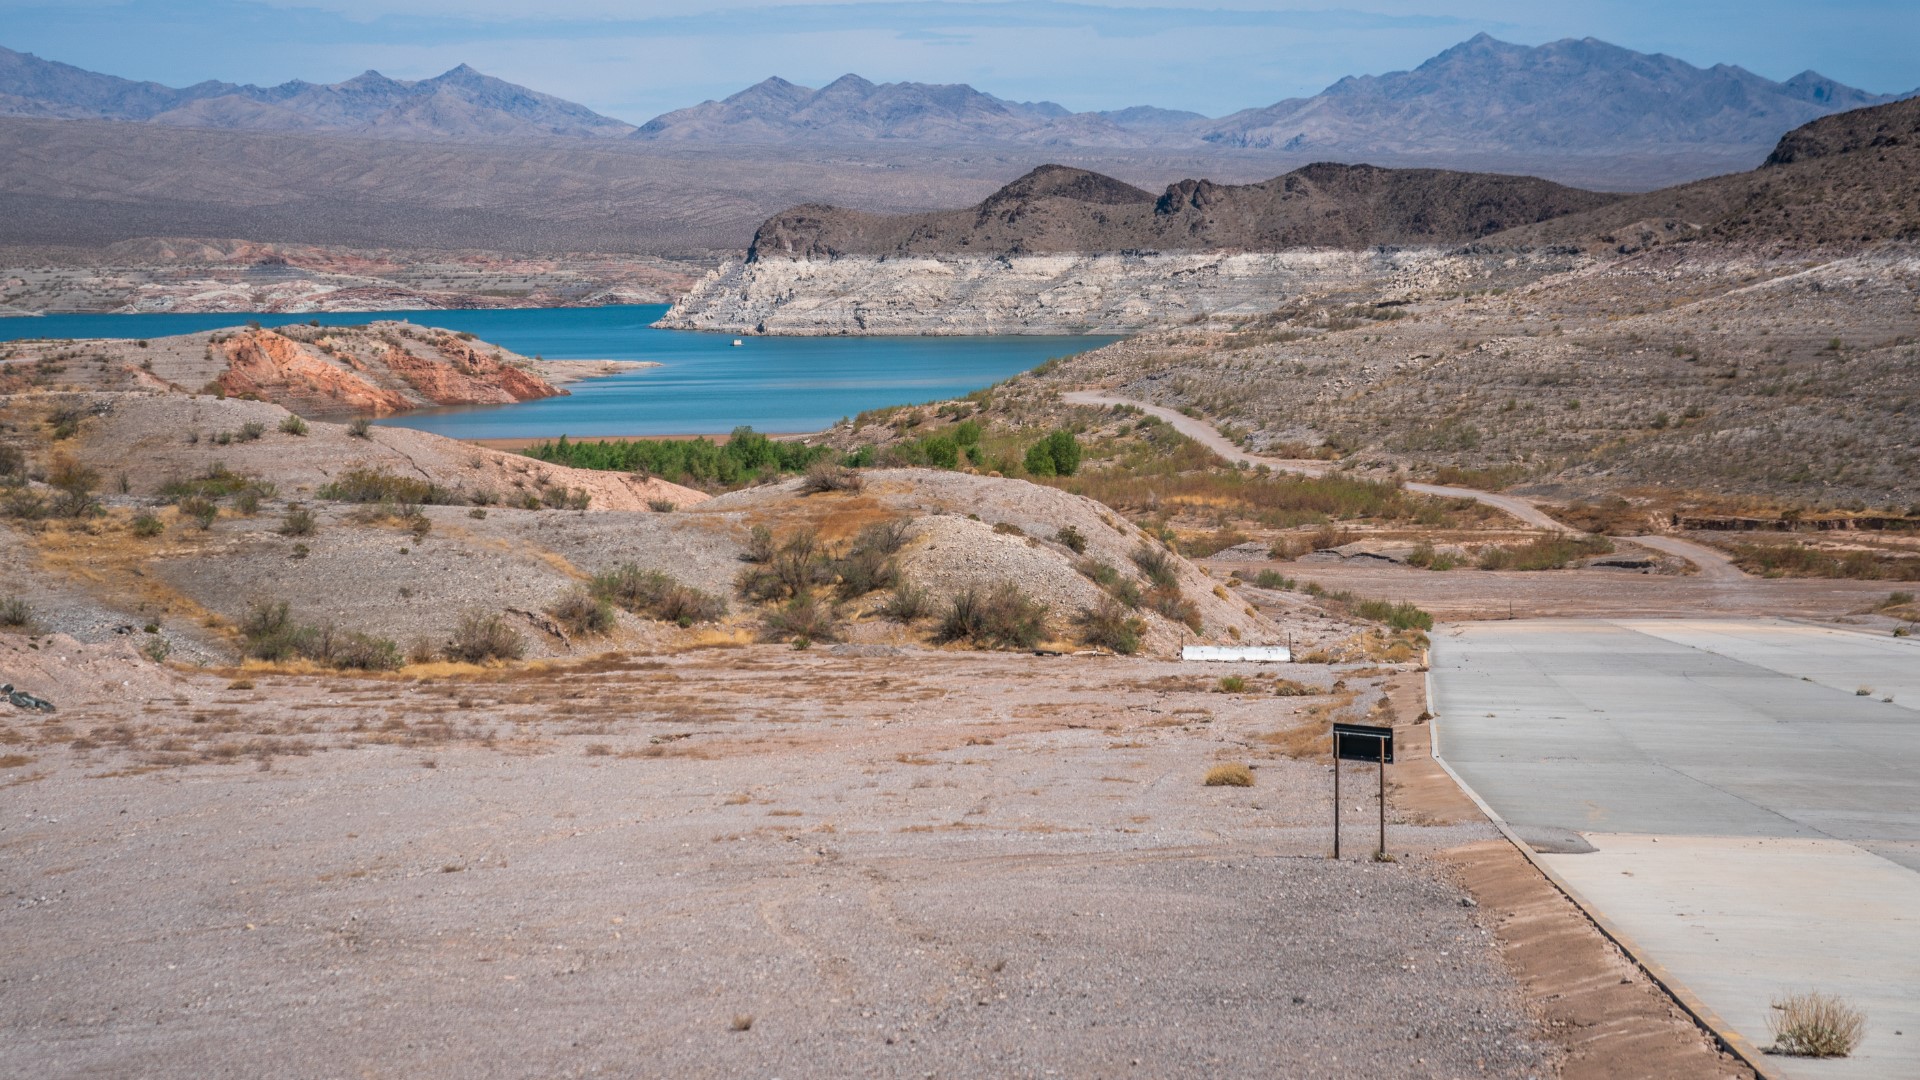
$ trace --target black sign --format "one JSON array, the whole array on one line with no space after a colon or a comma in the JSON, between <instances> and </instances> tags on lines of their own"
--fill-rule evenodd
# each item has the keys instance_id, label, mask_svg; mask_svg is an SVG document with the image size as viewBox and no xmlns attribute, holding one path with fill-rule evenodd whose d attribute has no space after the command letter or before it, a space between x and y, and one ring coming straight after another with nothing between
<instances>
[{"instance_id":1,"label":"black sign","mask_svg":"<svg viewBox=\"0 0 1920 1080\"><path fill-rule=\"evenodd\" d=\"M1384 754L1384 763L1393 764L1393 729L1389 727L1336 723L1332 725L1336 759L1379 762Z\"/></svg>"}]
</instances>

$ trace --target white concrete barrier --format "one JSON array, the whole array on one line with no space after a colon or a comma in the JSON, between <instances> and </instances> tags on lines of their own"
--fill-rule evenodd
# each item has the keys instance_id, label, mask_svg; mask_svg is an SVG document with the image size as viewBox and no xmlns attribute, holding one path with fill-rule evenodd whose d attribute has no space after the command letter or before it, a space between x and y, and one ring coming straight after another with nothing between
<instances>
[{"instance_id":1,"label":"white concrete barrier","mask_svg":"<svg viewBox=\"0 0 1920 1080\"><path fill-rule=\"evenodd\" d=\"M1264 645L1232 646L1200 645L1183 645L1181 660L1186 661L1275 662L1291 662L1290 650L1287 646Z\"/></svg>"}]
</instances>

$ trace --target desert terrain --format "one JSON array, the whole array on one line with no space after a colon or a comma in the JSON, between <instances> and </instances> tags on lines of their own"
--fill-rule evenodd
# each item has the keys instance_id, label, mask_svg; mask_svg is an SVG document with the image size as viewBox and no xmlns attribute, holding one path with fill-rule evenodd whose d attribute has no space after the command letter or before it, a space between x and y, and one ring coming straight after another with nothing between
<instances>
[{"instance_id":1,"label":"desert terrain","mask_svg":"<svg viewBox=\"0 0 1920 1080\"><path fill-rule=\"evenodd\" d=\"M1789 135L1762 169L1637 196L1600 195L1530 178L1324 165L1149 189L1068 166L1005 182L1013 161L900 150L900 173L859 180L853 206L764 207L847 166L818 156L720 193L693 183L726 151L652 149L635 182L632 147L413 143L354 175L382 198L262 199L244 232L290 216L309 232L97 255L153 221L225 220L232 176L102 212L42 168L11 194L18 244L73 238L90 270L9 277L7 301L113 308L394 303L588 303L674 292L670 324L763 333L1073 328L1089 311L1137 334L953 400L877 409L805 437L536 444L514 453L369 421L437 405L542 400L606 369L526 357L456 332L399 322L232 327L160 340L18 341L0 355L0 883L12 946L0 962L0 1072L39 1075L1276 1075L1740 1077L1783 1073L1757 1052L1755 987L1723 1018L1594 903L1654 893L1653 833L1583 836L1564 805L1531 821L1510 808L1516 737L1559 707L1550 642L1685 616L1735 621L1899 663L1920 623L1913 188L1912 101L1828 117ZM126 134L126 168L244 141L268 175L358 151L335 136L8 119L0 137L41 141L43 165ZM1802 674L1662 638L1661 665L1731 672L1709 689L1786 685L1818 738L1838 715L1897 740L1910 706L1844 687L1852 659ZM749 256L696 279L685 261L611 255L589 273L551 250L722 250L749 214L765 219ZM1386 768L1332 760L1330 721L1391 727L1397 756ZM521 197L486 222L504 255L474 255L463 198ZM1189 644L1285 646L1285 663L1183 661ZM416 165L484 161L463 197ZM1513 691L1469 718L1448 713L1466 688ZM1476 681L1477 646L1522 676ZM1595 683L1634 671L1599 647ZM613 211L658 196L657 218Z\"/></svg>"}]
</instances>

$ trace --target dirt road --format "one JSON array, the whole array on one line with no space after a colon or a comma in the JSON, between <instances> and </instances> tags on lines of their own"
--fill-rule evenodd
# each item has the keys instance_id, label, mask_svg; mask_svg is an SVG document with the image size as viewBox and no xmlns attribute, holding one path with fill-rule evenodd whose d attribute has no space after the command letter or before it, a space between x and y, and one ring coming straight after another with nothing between
<instances>
[{"instance_id":1,"label":"dirt road","mask_svg":"<svg viewBox=\"0 0 1920 1080\"><path fill-rule=\"evenodd\" d=\"M1330 462L1311 459L1284 459L1249 453L1225 438L1208 422L1182 414L1174 410L1128 398L1097 391L1074 391L1063 394L1063 400L1071 404L1102 406L1125 405L1137 408L1166 421L1176 429L1229 461L1316 476L1322 475L1332 467ZM1404 485L1408 491L1442 497L1471 499L1500 510L1535 528L1562 533L1577 531L1555 520L1524 499L1462 487L1409 482Z\"/></svg>"}]
</instances>

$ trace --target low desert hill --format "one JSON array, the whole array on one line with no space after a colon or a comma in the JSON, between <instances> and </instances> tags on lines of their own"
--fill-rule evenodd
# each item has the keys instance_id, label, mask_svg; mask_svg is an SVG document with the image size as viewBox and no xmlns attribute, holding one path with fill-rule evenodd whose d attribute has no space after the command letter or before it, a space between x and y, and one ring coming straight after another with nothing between
<instances>
[{"instance_id":1,"label":"low desert hill","mask_svg":"<svg viewBox=\"0 0 1920 1080\"><path fill-rule=\"evenodd\" d=\"M1818 119L1785 135L1763 166L1748 172L1704 180L1624 199L1594 210L1524 227L1494 240L1515 242L1598 241L1630 248L1673 239L1698 239L1792 246L1841 246L1920 238L1920 97Z\"/></svg>"},{"instance_id":2,"label":"low desert hill","mask_svg":"<svg viewBox=\"0 0 1920 1080\"><path fill-rule=\"evenodd\" d=\"M503 404L566 395L555 383L579 377L578 363L535 361L460 333L399 322L378 322L359 326L290 325L272 329L239 327L151 340L24 341L0 344L0 392L39 390L143 390L244 397L281 404L305 416L387 416L433 406Z\"/></svg>"},{"instance_id":3,"label":"low desert hill","mask_svg":"<svg viewBox=\"0 0 1920 1080\"><path fill-rule=\"evenodd\" d=\"M823 206L803 206L769 219L757 233L748 259L941 253L989 255L1082 252L1217 250L1273 251L1299 247L1358 249L1385 244L1451 244L1605 205L1616 197L1572 188L1531 177L1317 164L1259 183L1237 186L1187 179L1156 195L1095 173L1050 164L1023 176L971 208L934 213L886 216Z\"/></svg>"}]
</instances>

